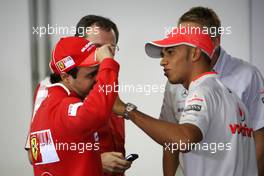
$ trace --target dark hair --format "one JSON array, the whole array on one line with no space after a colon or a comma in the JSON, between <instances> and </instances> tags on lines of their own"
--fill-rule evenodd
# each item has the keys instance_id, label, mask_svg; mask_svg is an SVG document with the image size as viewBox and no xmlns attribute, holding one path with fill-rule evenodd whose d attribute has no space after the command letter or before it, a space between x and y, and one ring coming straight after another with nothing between
<instances>
[{"instance_id":1,"label":"dark hair","mask_svg":"<svg viewBox=\"0 0 264 176\"><path fill-rule=\"evenodd\" d=\"M118 42L119 36L119 32L117 27L115 23L108 18L102 17L103 16L92 15L88 15L81 18L81 19L77 24L76 28L76 32L75 36L85 36L84 33L84 32L87 27L92 27L90 26L95 25L107 31L110 31L112 28L115 34L116 39L116 43Z\"/></svg>"},{"instance_id":2,"label":"dark hair","mask_svg":"<svg viewBox=\"0 0 264 176\"><path fill-rule=\"evenodd\" d=\"M204 7L194 7L192 8L181 16L179 20L178 24L185 22L192 22L197 23L208 28L215 28L216 32L216 37L220 36L222 34L220 34L218 29L221 27L221 22L219 18L215 12L212 9Z\"/></svg>"},{"instance_id":3,"label":"dark hair","mask_svg":"<svg viewBox=\"0 0 264 176\"><path fill-rule=\"evenodd\" d=\"M51 74L50 75L50 81L52 84L57 83L61 81L62 81L61 76L57 74L53 73ZM70 75L75 79L77 78L77 76L79 69L76 67L72 69L67 72L66 73Z\"/></svg>"},{"instance_id":4,"label":"dark hair","mask_svg":"<svg viewBox=\"0 0 264 176\"><path fill-rule=\"evenodd\" d=\"M209 56L204 52L202 50L201 54L204 59L209 66L211 64L211 60Z\"/></svg>"}]
</instances>

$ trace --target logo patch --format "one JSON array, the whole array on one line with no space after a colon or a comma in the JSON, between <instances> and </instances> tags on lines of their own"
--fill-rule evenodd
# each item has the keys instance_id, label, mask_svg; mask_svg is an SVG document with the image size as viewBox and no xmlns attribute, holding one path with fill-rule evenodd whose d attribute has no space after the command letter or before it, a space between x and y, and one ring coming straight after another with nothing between
<instances>
[{"instance_id":1,"label":"logo patch","mask_svg":"<svg viewBox=\"0 0 264 176\"><path fill-rule=\"evenodd\" d=\"M31 152L34 160L34 164L36 165L52 163L60 161L58 157L54 143L51 135L51 131L49 130L41 130L43 131L32 132L30 135L30 140Z\"/></svg>"},{"instance_id":2,"label":"logo patch","mask_svg":"<svg viewBox=\"0 0 264 176\"><path fill-rule=\"evenodd\" d=\"M73 117L77 115L77 111L80 106L83 105L83 102L77 102L79 103L71 104L69 106L68 111L68 115Z\"/></svg>"},{"instance_id":3,"label":"logo patch","mask_svg":"<svg viewBox=\"0 0 264 176\"><path fill-rule=\"evenodd\" d=\"M74 65L75 65L75 63L72 57L70 56L68 56L66 57L61 60L57 62L57 66L61 72L62 71L63 71L68 68Z\"/></svg>"},{"instance_id":4,"label":"logo patch","mask_svg":"<svg viewBox=\"0 0 264 176\"><path fill-rule=\"evenodd\" d=\"M182 92L181 96L184 98L186 98L188 96L188 92L185 88Z\"/></svg>"},{"instance_id":5,"label":"logo patch","mask_svg":"<svg viewBox=\"0 0 264 176\"><path fill-rule=\"evenodd\" d=\"M89 51L88 52L93 48L96 46L92 44L94 43L90 42L88 43L81 49L81 52Z\"/></svg>"},{"instance_id":6,"label":"logo patch","mask_svg":"<svg viewBox=\"0 0 264 176\"><path fill-rule=\"evenodd\" d=\"M98 142L99 140L99 136L98 132L95 132L94 134L94 138L95 142Z\"/></svg>"},{"instance_id":7,"label":"logo patch","mask_svg":"<svg viewBox=\"0 0 264 176\"><path fill-rule=\"evenodd\" d=\"M245 121L245 114L238 105L238 109L240 117L240 118L242 122Z\"/></svg>"},{"instance_id":8,"label":"logo patch","mask_svg":"<svg viewBox=\"0 0 264 176\"><path fill-rule=\"evenodd\" d=\"M33 159L37 161L38 159L38 153L39 151L37 139L35 134L33 137L32 135L31 142L31 150L33 158Z\"/></svg>"},{"instance_id":9,"label":"logo patch","mask_svg":"<svg viewBox=\"0 0 264 176\"><path fill-rule=\"evenodd\" d=\"M201 105L194 104L192 105L188 105L184 110L184 112L189 111L201 111Z\"/></svg>"}]
</instances>

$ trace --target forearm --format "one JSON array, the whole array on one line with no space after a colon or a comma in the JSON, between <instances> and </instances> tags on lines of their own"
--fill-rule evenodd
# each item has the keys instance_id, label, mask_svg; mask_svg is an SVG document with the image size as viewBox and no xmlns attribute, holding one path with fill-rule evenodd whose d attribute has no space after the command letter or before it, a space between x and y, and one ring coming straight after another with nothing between
<instances>
[{"instance_id":1,"label":"forearm","mask_svg":"<svg viewBox=\"0 0 264 176\"><path fill-rule=\"evenodd\" d=\"M106 123L111 114L113 105L117 95L117 93L114 89L114 85L118 85L118 78L119 64L112 59L105 59L101 64L97 77L97 81L93 88L86 97L83 102L76 98L75 100L69 99L65 100L61 105L61 106L58 110L61 114L61 118L64 122L65 127L71 130L82 133L85 132L88 136L89 132L93 132L105 123ZM106 89L103 88L107 86L111 87L111 91L105 92ZM71 110L69 114L69 108ZM70 118L64 118L68 116Z\"/></svg>"},{"instance_id":2,"label":"forearm","mask_svg":"<svg viewBox=\"0 0 264 176\"><path fill-rule=\"evenodd\" d=\"M166 150L166 148L164 148L163 155L163 175L166 176L175 176L179 163L179 152L177 151L173 153L170 151Z\"/></svg>"},{"instance_id":3,"label":"forearm","mask_svg":"<svg viewBox=\"0 0 264 176\"><path fill-rule=\"evenodd\" d=\"M136 111L131 111L129 114L130 119L140 128L154 140L161 145L164 146L174 143L186 143L184 144L191 143L196 143L202 140L202 135L200 130L196 126L189 124L176 124L163 121L155 119L139 111L135 110Z\"/></svg>"},{"instance_id":4,"label":"forearm","mask_svg":"<svg viewBox=\"0 0 264 176\"><path fill-rule=\"evenodd\" d=\"M261 129L260 129L254 132L254 136L256 147L256 155L258 167L258 172L259 176L264 176L264 128L263 128Z\"/></svg>"}]
</instances>

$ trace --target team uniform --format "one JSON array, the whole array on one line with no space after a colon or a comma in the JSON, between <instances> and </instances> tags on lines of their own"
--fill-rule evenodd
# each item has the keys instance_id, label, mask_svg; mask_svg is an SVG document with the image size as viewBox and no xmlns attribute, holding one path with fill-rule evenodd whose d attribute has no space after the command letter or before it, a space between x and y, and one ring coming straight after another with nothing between
<instances>
[{"instance_id":1,"label":"team uniform","mask_svg":"<svg viewBox=\"0 0 264 176\"><path fill-rule=\"evenodd\" d=\"M255 148L252 125L248 115L247 109L238 96L224 86L216 77L216 73L212 72L209 72L201 75L192 81L189 87L189 93L186 98L186 102L180 119L178 124L192 124L198 127L202 133L203 139L189 152L183 154L184 174L186 176L200 175L207 176L217 175L221 176L225 175L240 176L257 176L257 169L255 153Z\"/></svg>"},{"instance_id":2,"label":"team uniform","mask_svg":"<svg viewBox=\"0 0 264 176\"><path fill-rule=\"evenodd\" d=\"M252 126L253 131L260 129L264 127L264 82L263 78L258 70L253 66L243 61L233 57L229 55L221 48L220 55L214 69L218 73L217 78L232 91L235 92L245 105L249 112L248 118ZM189 93L182 85L173 85L168 82L165 90L163 103L160 116L160 119L165 120L170 122L179 123L181 120L182 114L184 110L186 99ZM182 155L180 152L180 163L185 171L187 166L186 162L182 161ZM232 161L228 160L229 161L223 162L227 165L231 165L233 161L239 165L239 160ZM245 171L242 175L247 175ZM255 153L252 153L252 156L255 156ZM249 163L249 165L253 165L253 163ZM210 164L205 168L209 168ZM247 151L243 154L246 155ZM227 125L226 128L230 128Z\"/></svg>"},{"instance_id":3,"label":"team uniform","mask_svg":"<svg viewBox=\"0 0 264 176\"><path fill-rule=\"evenodd\" d=\"M101 153L108 152L113 152L111 151L119 152L123 153L125 156L125 147L124 149L125 141L125 127L124 120L123 118L119 118L113 113L112 113L107 123L103 126L97 130L99 139L100 139L100 151ZM34 116L36 112L40 106L43 100L47 97L48 93L48 88L51 84L50 82L50 78L48 77L41 81L38 85L34 95L34 104L32 120L34 119ZM28 135L26 143L24 148L29 150L30 146L29 136ZM109 175L110 174L104 173L105 176Z\"/></svg>"},{"instance_id":4,"label":"team uniform","mask_svg":"<svg viewBox=\"0 0 264 176\"><path fill-rule=\"evenodd\" d=\"M100 138L97 131L99 128L106 124L111 113L113 104L117 95L114 91L107 95L99 89L99 85L112 85L117 84L117 78L119 70L119 64L112 59L105 59L100 65L97 77L96 76L97 81L87 97L82 101L75 92L70 92L64 85L59 83L53 84L48 87L48 95L37 110L32 122L30 130L30 149L33 160L34 175L38 176L42 175L71 176L85 176L89 175L94 176L102 176L102 170L100 154ZM85 149L81 148L85 145Z\"/></svg>"},{"instance_id":5,"label":"team uniform","mask_svg":"<svg viewBox=\"0 0 264 176\"><path fill-rule=\"evenodd\" d=\"M252 120L252 114L249 114L245 105L236 94L236 93L245 98L252 98L258 102L260 100L260 87L246 83L248 82L252 83L251 80L245 80L241 85L247 85L245 89L252 89L259 93L258 96L250 97L252 94L245 95L245 92L241 92L232 87L227 88L220 80L225 79L239 87L239 82L244 74L246 79L252 78L258 81L261 77L258 72L251 72L252 68L249 68L244 62L232 59L222 49L220 58L214 69L221 74L217 76L216 72L207 72L193 79L188 88L188 91L178 85L173 87L167 83L160 119L181 124L191 124L199 128L202 134L202 140L198 143L185 143L181 144L181 140L177 143L172 144L172 149L183 151L190 151L187 153L182 153L183 172L185 176L191 176L195 175L204 176L210 176L214 175L219 176L227 175L234 176L257 176L257 167L255 151L255 145L253 137L253 130L261 126L256 124L258 119ZM145 45L145 50L148 56L155 58L161 58L162 49L172 47L176 47L182 45L198 48L211 59L215 50L210 35L197 32L193 28L185 27L183 28L176 28L163 39L149 42ZM171 56L168 54L168 61L163 63L164 69L172 66L169 59L173 59L178 56ZM227 56L231 59L227 65L226 60ZM226 69L222 73L220 69ZM256 116L260 112L254 112ZM257 106L256 102L255 104L249 106ZM170 73L167 78L170 79Z\"/></svg>"},{"instance_id":6,"label":"team uniform","mask_svg":"<svg viewBox=\"0 0 264 176\"><path fill-rule=\"evenodd\" d=\"M264 127L264 80L260 72L253 66L244 61L233 57L226 53L224 49L221 49L220 55L213 69L218 73L218 79L226 85L230 89L236 93L241 99L246 106L249 112L249 117L253 124L253 130L255 131ZM160 118L161 119L172 122L179 122L181 115L185 102L186 96L188 95L188 91L181 85L174 85L167 82L164 95L163 103L161 111Z\"/></svg>"}]
</instances>

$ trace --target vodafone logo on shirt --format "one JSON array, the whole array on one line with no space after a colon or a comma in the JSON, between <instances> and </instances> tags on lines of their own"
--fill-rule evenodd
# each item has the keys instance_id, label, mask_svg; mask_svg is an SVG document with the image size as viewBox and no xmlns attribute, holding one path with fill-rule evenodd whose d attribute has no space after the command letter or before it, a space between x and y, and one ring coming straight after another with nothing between
<instances>
[{"instance_id":1,"label":"vodafone logo on shirt","mask_svg":"<svg viewBox=\"0 0 264 176\"><path fill-rule=\"evenodd\" d=\"M244 116L246 116L242 109L241 109L239 105L238 106L238 110L240 118L239 120L242 122L238 123L229 124L229 127L232 134L241 134L243 136L248 137L252 137L253 135L253 129L248 127L246 123L244 122L246 117Z\"/></svg>"}]
</instances>

